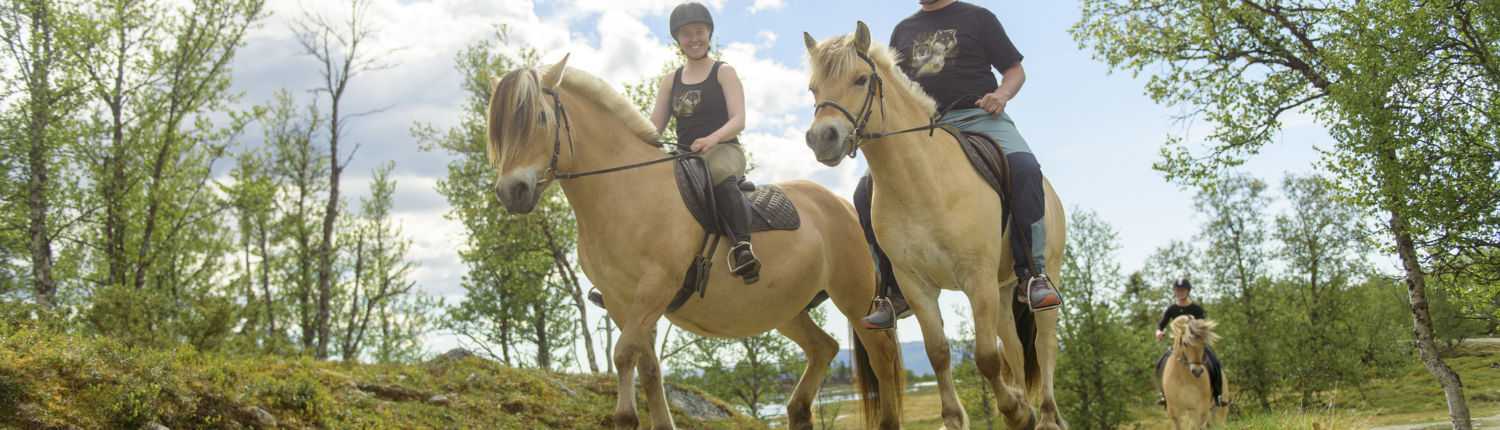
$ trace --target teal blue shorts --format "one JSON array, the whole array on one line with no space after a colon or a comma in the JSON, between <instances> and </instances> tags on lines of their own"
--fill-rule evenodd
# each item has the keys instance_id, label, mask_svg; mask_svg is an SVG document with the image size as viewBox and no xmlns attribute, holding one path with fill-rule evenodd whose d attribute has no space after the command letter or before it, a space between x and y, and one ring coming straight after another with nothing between
<instances>
[{"instance_id":1,"label":"teal blue shorts","mask_svg":"<svg viewBox=\"0 0 1500 430\"><path fill-rule=\"evenodd\" d=\"M952 110L939 121L944 122L954 122L955 127L961 130L983 132L989 135L997 141L1006 155L1014 153L1032 153L1028 145L1017 129L1012 119L1003 110L999 116L991 116L982 109L978 108Z\"/></svg>"}]
</instances>

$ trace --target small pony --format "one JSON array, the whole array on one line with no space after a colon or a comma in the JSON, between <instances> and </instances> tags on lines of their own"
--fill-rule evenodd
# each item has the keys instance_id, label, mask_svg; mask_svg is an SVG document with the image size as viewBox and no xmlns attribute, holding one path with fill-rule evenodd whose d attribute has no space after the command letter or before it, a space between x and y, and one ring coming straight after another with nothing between
<instances>
[{"instance_id":1,"label":"small pony","mask_svg":"<svg viewBox=\"0 0 1500 430\"><path fill-rule=\"evenodd\" d=\"M1214 343L1220 337L1211 330L1218 325L1216 321L1207 319L1196 319L1188 315L1182 315L1174 319L1171 324L1174 337L1174 343L1171 355L1166 361L1161 376L1161 386L1167 405L1167 414L1172 419L1175 429L1180 430L1184 428L1181 421L1184 412L1195 418L1189 429L1207 429L1212 414L1216 412L1219 422L1224 422L1227 409L1215 406L1210 378L1204 365L1205 347Z\"/></svg>"}]
</instances>

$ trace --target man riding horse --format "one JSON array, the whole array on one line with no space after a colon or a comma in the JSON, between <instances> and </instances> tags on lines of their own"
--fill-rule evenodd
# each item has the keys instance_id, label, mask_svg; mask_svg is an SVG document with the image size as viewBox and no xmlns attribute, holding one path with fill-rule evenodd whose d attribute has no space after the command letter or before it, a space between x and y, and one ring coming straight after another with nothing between
<instances>
[{"instance_id":1,"label":"man riding horse","mask_svg":"<svg viewBox=\"0 0 1500 430\"><path fill-rule=\"evenodd\" d=\"M936 101L939 108L951 108L938 121L950 123L960 130L985 133L998 142L1010 166L1011 207L1005 208L1013 219L1016 232L1010 235L1015 264L1014 269L1031 310L1037 312L1062 306L1062 300L1041 268L1045 267L1046 231L1043 220L1045 204L1043 177L1038 162L1005 109L1007 102L1015 97L1025 80L1021 55L1008 37L995 15L983 7L955 0L920 0L921 10L901 21L892 32L889 46L900 51L904 59L898 66ZM878 269L886 300L878 300L874 312L861 321L865 327L873 330L892 329L896 320L910 315L911 311L892 273L892 265L876 241L870 217L870 177L868 171L856 188L854 202ZM991 68L1003 75L998 85Z\"/></svg>"}]
</instances>

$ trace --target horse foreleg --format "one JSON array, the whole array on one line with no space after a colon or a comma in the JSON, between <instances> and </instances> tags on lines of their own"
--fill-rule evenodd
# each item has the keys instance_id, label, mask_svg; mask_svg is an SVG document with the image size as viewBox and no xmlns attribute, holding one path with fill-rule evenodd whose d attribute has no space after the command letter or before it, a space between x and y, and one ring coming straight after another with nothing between
<instances>
[{"instance_id":1,"label":"horse foreleg","mask_svg":"<svg viewBox=\"0 0 1500 430\"><path fill-rule=\"evenodd\" d=\"M993 277L971 281L965 291L968 295L974 318L975 344L975 364L980 373L988 380L996 397L997 405L1007 428L1013 430L1033 428L1036 424L1034 415L1022 392L1008 385L1001 374L1002 368L1008 365L997 346L998 328L1002 314L1001 307L1006 308L1005 317L1009 318L1009 302L1001 302L999 289L980 287L996 285L997 280ZM1015 347L1019 349L1019 340L1014 335L1014 330L1010 330Z\"/></svg>"},{"instance_id":2,"label":"horse foreleg","mask_svg":"<svg viewBox=\"0 0 1500 430\"><path fill-rule=\"evenodd\" d=\"M792 430L810 430L814 428L811 410L827 369L839 350L838 342L815 323L807 312L804 312L776 330L794 342L803 350L807 360L806 368L788 401L787 410L788 428Z\"/></svg>"},{"instance_id":3,"label":"horse foreleg","mask_svg":"<svg viewBox=\"0 0 1500 430\"><path fill-rule=\"evenodd\" d=\"M1058 310L1054 309L1037 313L1036 317L1037 331L1035 344L1040 373L1039 377L1040 393L1041 397L1038 405L1039 417L1038 430L1067 430L1067 423L1061 418L1059 409L1054 396L1054 373L1058 358L1058 338L1055 330L1058 318Z\"/></svg>"},{"instance_id":4,"label":"horse foreleg","mask_svg":"<svg viewBox=\"0 0 1500 430\"><path fill-rule=\"evenodd\" d=\"M941 416L944 430L969 429L968 416L957 394L951 370L950 348L944 332L940 309L936 295L940 292L934 288L908 288L907 299L922 330L926 351L934 371L937 382L942 407ZM920 285L912 281L901 280L898 275L898 281L904 282L903 285Z\"/></svg>"},{"instance_id":5,"label":"horse foreleg","mask_svg":"<svg viewBox=\"0 0 1500 430\"><path fill-rule=\"evenodd\" d=\"M616 430L636 430L639 426L639 418L636 411L635 394L635 371L639 368L642 374L642 387L647 397L649 410L652 415L653 427L659 429L673 429L673 424L665 403L660 371L654 352L653 331L664 311L669 298L659 282L653 283L644 278L638 284L636 297L627 314L620 323L621 335L614 352L614 359L618 373L617 378L617 407L614 414Z\"/></svg>"}]
</instances>

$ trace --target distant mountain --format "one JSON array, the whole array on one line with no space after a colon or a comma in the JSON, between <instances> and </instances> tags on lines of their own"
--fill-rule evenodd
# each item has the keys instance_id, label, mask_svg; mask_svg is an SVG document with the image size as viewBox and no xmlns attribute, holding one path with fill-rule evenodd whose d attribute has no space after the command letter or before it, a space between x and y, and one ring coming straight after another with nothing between
<instances>
[{"instance_id":1,"label":"distant mountain","mask_svg":"<svg viewBox=\"0 0 1500 430\"><path fill-rule=\"evenodd\" d=\"M905 368L910 370L917 376L925 375L934 373L933 368L925 350L925 344L921 341L912 341L900 343ZM848 348L840 351L836 361L847 365L851 365L852 352Z\"/></svg>"}]
</instances>

